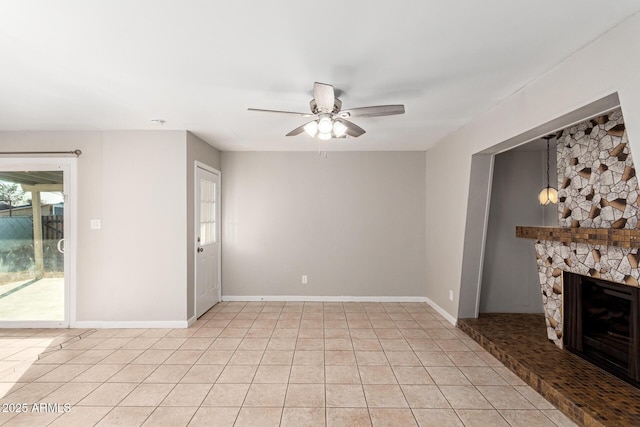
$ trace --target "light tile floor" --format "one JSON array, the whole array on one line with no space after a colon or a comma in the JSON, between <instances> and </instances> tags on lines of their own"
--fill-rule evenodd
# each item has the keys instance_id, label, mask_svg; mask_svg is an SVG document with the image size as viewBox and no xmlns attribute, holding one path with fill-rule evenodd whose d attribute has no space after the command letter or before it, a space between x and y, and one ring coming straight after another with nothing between
<instances>
[{"instance_id":1,"label":"light tile floor","mask_svg":"<svg viewBox=\"0 0 640 427\"><path fill-rule=\"evenodd\" d=\"M568 426L574 424L481 347L424 303L369 303L231 302L218 304L188 329L0 330L0 424L14 426L136 426L382 426Z\"/></svg>"}]
</instances>

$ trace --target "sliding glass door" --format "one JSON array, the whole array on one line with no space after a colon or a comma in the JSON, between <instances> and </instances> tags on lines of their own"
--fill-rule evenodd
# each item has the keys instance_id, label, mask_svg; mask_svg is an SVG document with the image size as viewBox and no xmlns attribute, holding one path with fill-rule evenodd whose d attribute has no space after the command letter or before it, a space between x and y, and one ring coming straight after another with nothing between
<instances>
[{"instance_id":1,"label":"sliding glass door","mask_svg":"<svg viewBox=\"0 0 640 427\"><path fill-rule=\"evenodd\" d=\"M69 262L66 258L68 214L65 204L68 191L67 164L44 164L40 161L23 163L3 158L0 167L0 326L53 326L64 327L69 325L69 283L66 278Z\"/></svg>"}]
</instances>

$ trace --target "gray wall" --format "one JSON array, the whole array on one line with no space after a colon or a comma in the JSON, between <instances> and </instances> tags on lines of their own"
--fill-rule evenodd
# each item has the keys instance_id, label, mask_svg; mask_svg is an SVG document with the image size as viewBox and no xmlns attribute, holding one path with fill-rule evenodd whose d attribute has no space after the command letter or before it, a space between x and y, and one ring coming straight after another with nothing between
<instances>
[{"instance_id":1,"label":"gray wall","mask_svg":"<svg viewBox=\"0 0 640 427\"><path fill-rule=\"evenodd\" d=\"M515 225L558 225L557 205L540 206L537 200L538 193L546 184L546 152L533 152L512 150L495 156L488 226L485 246L483 271L480 298L480 312L542 313L542 302L533 241L515 238ZM555 145L552 144L550 160L551 168L551 184L557 187L557 172L555 168Z\"/></svg>"},{"instance_id":2,"label":"gray wall","mask_svg":"<svg viewBox=\"0 0 640 427\"><path fill-rule=\"evenodd\" d=\"M187 218L186 222L187 260L187 313L189 318L195 315L195 302L194 298L195 290L195 232L194 228L195 214L194 198L195 172L195 162L198 161L216 169L220 171L220 152L216 149L195 135L187 131L186 136L187 152L186 177Z\"/></svg>"},{"instance_id":3,"label":"gray wall","mask_svg":"<svg viewBox=\"0 0 640 427\"><path fill-rule=\"evenodd\" d=\"M0 146L7 151L66 150L81 149L83 154L77 159L77 231L76 314L78 327L93 326L98 322L149 322L154 325L165 326L164 322L187 322L185 284L186 272L184 225L186 221L185 167L186 163L185 131L108 131L103 132L0 132ZM102 228L97 230L89 228L90 219L102 219Z\"/></svg>"},{"instance_id":4,"label":"gray wall","mask_svg":"<svg viewBox=\"0 0 640 427\"><path fill-rule=\"evenodd\" d=\"M222 166L224 175L222 181L222 292L225 296L425 296L425 157L423 152L331 152L326 159L313 152L222 152ZM301 275L308 275L308 285L301 284Z\"/></svg>"},{"instance_id":5,"label":"gray wall","mask_svg":"<svg viewBox=\"0 0 640 427\"><path fill-rule=\"evenodd\" d=\"M556 139L552 139L550 145L550 151L549 160L550 168L549 172L550 180L550 184L557 189L561 188L558 180ZM559 219L558 204L549 204L542 207L542 225L546 226L559 227ZM546 151L542 155L543 184L538 192L544 187L546 186Z\"/></svg>"}]
</instances>

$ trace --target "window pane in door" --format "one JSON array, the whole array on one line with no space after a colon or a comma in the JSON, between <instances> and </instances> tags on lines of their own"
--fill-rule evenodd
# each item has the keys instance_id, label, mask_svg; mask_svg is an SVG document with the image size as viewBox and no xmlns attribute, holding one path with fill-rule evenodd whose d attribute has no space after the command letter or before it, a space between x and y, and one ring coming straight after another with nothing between
<instances>
[{"instance_id":1,"label":"window pane in door","mask_svg":"<svg viewBox=\"0 0 640 427\"><path fill-rule=\"evenodd\" d=\"M201 245L215 243L217 239L216 232L216 217L215 213L216 209L216 184L205 179L201 179L200 182L201 193L200 214L200 231Z\"/></svg>"}]
</instances>

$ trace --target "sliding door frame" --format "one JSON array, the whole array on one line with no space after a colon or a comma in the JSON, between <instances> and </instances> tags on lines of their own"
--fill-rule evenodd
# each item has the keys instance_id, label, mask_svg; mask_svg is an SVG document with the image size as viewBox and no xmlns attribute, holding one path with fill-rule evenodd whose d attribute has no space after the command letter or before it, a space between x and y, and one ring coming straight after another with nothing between
<instances>
[{"instance_id":1,"label":"sliding door frame","mask_svg":"<svg viewBox=\"0 0 640 427\"><path fill-rule=\"evenodd\" d=\"M60 321L0 321L0 328L68 328L76 322L76 282L77 214L77 158L73 157L10 157L0 157L0 170L9 171L52 171L59 170L63 172L64 212L64 231L65 235L64 256L64 281L65 285L64 310L64 320Z\"/></svg>"}]
</instances>

